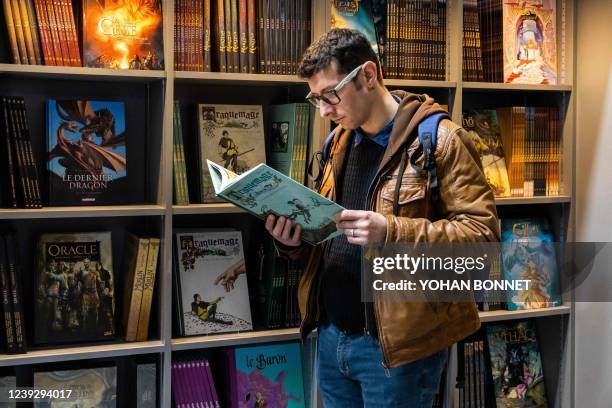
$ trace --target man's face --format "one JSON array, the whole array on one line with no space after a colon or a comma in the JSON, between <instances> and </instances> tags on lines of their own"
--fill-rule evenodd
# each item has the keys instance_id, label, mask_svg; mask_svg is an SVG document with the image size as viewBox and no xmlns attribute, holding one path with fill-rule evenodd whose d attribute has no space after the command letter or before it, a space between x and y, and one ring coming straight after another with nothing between
<instances>
[{"instance_id":1,"label":"man's face","mask_svg":"<svg viewBox=\"0 0 612 408\"><path fill-rule=\"evenodd\" d=\"M345 85L338 93L341 101L335 105L329 104L322 100L320 103L319 112L322 117L333 121L346 129L354 129L359 127L368 120L369 108L367 87L363 85L363 71L360 71L355 78ZM333 89L347 74L339 74L336 69L336 63L332 63L329 67L314 74L308 81L309 88L313 94L320 95Z\"/></svg>"}]
</instances>

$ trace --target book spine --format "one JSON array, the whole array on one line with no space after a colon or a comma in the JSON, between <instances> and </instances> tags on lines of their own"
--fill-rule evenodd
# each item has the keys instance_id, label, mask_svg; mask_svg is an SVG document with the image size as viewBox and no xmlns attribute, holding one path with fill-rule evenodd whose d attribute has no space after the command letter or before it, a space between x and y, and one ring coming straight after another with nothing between
<instances>
[{"instance_id":1,"label":"book spine","mask_svg":"<svg viewBox=\"0 0 612 408\"><path fill-rule=\"evenodd\" d=\"M249 69L248 64L248 52L247 13L247 0L238 0L238 12L239 46L239 57L240 73L248 73Z\"/></svg>"},{"instance_id":2,"label":"book spine","mask_svg":"<svg viewBox=\"0 0 612 408\"><path fill-rule=\"evenodd\" d=\"M231 12L231 19L232 41L233 72L240 73L240 42L238 24L238 9L237 0L230 0Z\"/></svg>"},{"instance_id":3,"label":"book spine","mask_svg":"<svg viewBox=\"0 0 612 408\"><path fill-rule=\"evenodd\" d=\"M21 269L17 262L19 257L13 236L8 234L4 237L6 245L6 250L8 262L8 273L10 286L11 290L10 294L12 302L13 318L13 324L15 336L16 350L17 353L26 353L24 309L23 306L21 286Z\"/></svg>"},{"instance_id":4,"label":"book spine","mask_svg":"<svg viewBox=\"0 0 612 408\"><path fill-rule=\"evenodd\" d=\"M66 0L66 19L70 36L71 42L71 48L75 66L82 67L82 61L80 51L78 30L75 22L73 5L71 0Z\"/></svg>"},{"instance_id":5,"label":"book spine","mask_svg":"<svg viewBox=\"0 0 612 408\"><path fill-rule=\"evenodd\" d=\"M211 51L212 47L211 40L211 0L204 0L204 4L203 6L204 10L203 19L204 17L203 26L203 53L204 51L203 69L206 73L211 71Z\"/></svg>"},{"instance_id":6,"label":"book spine","mask_svg":"<svg viewBox=\"0 0 612 408\"><path fill-rule=\"evenodd\" d=\"M140 310L143 296L144 282L144 278L146 270L147 257L149 246L149 239L134 237L138 240L138 248L136 256L137 257L135 265L133 283L132 288L125 288L132 291L130 300L129 311L126 322L126 341L136 341L137 337L140 315Z\"/></svg>"},{"instance_id":7,"label":"book spine","mask_svg":"<svg viewBox=\"0 0 612 408\"><path fill-rule=\"evenodd\" d=\"M257 31L256 7L255 0L248 0L247 5L247 19L248 47L248 73L257 73L257 52L258 48L257 46L256 29Z\"/></svg>"},{"instance_id":8,"label":"book spine","mask_svg":"<svg viewBox=\"0 0 612 408\"><path fill-rule=\"evenodd\" d=\"M227 72L236 72L234 69L233 42L232 29L231 20L232 22L231 3L232 0L224 0L224 13L226 40L227 66Z\"/></svg>"},{"instance_id":9,"label":"book spine","mask_svg":"<svg viewBox=\"0 0 612 408\"><path fill-rule=\"evenodd\" d=\"M25 155L23 151L21 142L19 137L17 121L14 103L12 98L7 98L8 112L10 116L10 129L11 143L14 150L14 156L16 158L18 173L21 189L21 204L26 208L32 208L29 189L29 181L27 177L25 161Z\"/></svg>"},{"instance_id":10,"label":"book spine","mask_svg":"<svg viewBox=\"0 0 612 408\"><path fill-rule=\"evenodd\" d=\"M258 14L257 13L258 27L258 31L259 49L258 56L259 62L258 73L267 73L266 62L266 52L267 47L265 31L266 14L266 10L263 3L267 0L257 0Z\"/></svg>"},{"instance_id":11,"label":"book spine","mask_svg":"<svg viewBox=\"0 0 612 408\"><path fill-rule=\"evenodd\" d=\"M3 0L3 4L5 20L7 27L9 40L14 64L20 64L21 61L18 44L15 24L11 7L11 0Z\"/></svg>"},{"instance_id":12,"label":"book spine","mask_svg":"<svg viewBox=\"0 0 612 408\"><path fill-rule=\"evenodd\" d=\"M41 48L41 43L39 33L40 32L38 22L33 4L33 0L26 0L26 5L32 34L32 38L34 47L34 51L37 65L44 65L43 54Z\"/></svg>"},{"instance_id":13,"label":"book spine","mask_svg":"<svg viewBox=\"0 0 612 408\"><path fill-rule=\"evenodd\" d=\"M15 333L13 325L13 315L10 282L8 268L9 268L6 253L5 241L4 236L0 235L0 293L2 304L2 324L4 331L4 335L6 343L6 352L9 354L15 354L17 350L15 339Z\"/></svg>"},{"instance_id":14,"label":"book spine","mask_svg":"<svg viewBox=\"0 0 612 408\"><path fill-rule=\"evenodd\" d=\"M53 52L52 43L50 35L48 19L41 0L34 0L34 5L36 12L43 54L43 58L45 65L49 65L52 66L57 65L55 59Z\"/></svg>"},{"instance_id":15,"label":"book spine","mask_svg":"<svg viewBox=\"0 0 612 408\"><path fill-rule=\"evenodd\" d=\"M226 41L227 37L225 29L224 0L212 0L216 2L215 12L216 26L216 32L215 39L216 37L217 60L217 65L219 72L228 72L227 61L227 52Z\"/></svg>"},{"instance_id":16,"label":"book spine","mask_svg":"<svg viewBox=\"0 0 612 408\"><path fill-rule=\"evenodd\" d=\"M17 38L17 43L19 48L19 52L21 59L21 64L29 64L29 58L26 47L25 35L24 33L22 21L20 15L19 0L11 0L11 8L15 30Z\"/></svg>"},{"instance_id":17,"label":"book spine","mask_svg":"<svg viewBox=\"0 0 612 408\"><path fill-rule=\"evenodd\" d=\"M65 66L72 66L73 62L70 56L68 48L68 38L66 32L66 26L63 20L62 13L62 3L55 0L51 0L51 6L54 16L56 24L58 35L60 42L60 48L64 63Z\"/></svg>"},{"instance_id":18,"label":"book spine","mask_svg":"<svg viewBox=\"0 0 612 408\"><path fill-rule=\"evenodd\" d=\"M32 148L30 133L27 119L27 115L24 98L16 98L15 102L17 106L17 110L19 115L19 119L20 133L23 141L26 157L28 169L28 175L30 180L32 192L33 207L38 208L42 208L42 199L40 189L37 167Z\"/></svg>"},{"instance_id":19,"label":"book spine","mask_svg":"<svg viewBox=\"0 0 612 408\"><path fill-rule=\"evenodd\" d=\"M30 23L30 17L28 13L26 2L28 0L19 0L19 10L22 21L22 25L26 44L26 49L30 65L37 65L37 60L34 45L32 30Z\"/></svg>"},{"instance_id":20,"label":"book spine","mask_svg":"<svg viewBox=\"0 0 612 408\"><path fill-rule=\"evenodd\" d=\"M7 172L8 179L8 183L10 186L10 205L13 209L18 207L17 190L18 189L16 180L17 176L15 171L17 164L17 160L13 152L13 144L11 134L9 108L7 98L2 97L1 103L2 105L2 113L4 126L3 127L4 147L6 154L6 159L5 168Z\"/></svg>"},{"instance_id":21,"label":"book spine","mask_svg":"<svg viewBox=\"0 0 612 408\"><path fill-rule=\"evenodd\" d=\"M153 298L153 294L160 243L160 238L150 238L148 248L146 267L143 284L143 291L140 309L140 313L138 322L137 339L139 341L146 341L148 337L148 332L150 316L151 306Z\"/></svg>"},{"instance_id":22,"label":"book spine","mask_svg":"<svg viewBox=\"0 0 612 408\"><path fill-rule=\"evenodd\" d=\"M61 30L63 34L66 41L65 47L68 60L70 66L77 66L77 60L72 37L72 31L69 23L68 12L68 3L72 0L56 0L57 14L58 21L60 22Z\"/></svg>"},{"instance_id":23,"label":"book spine","mask_svg":"<svg viewBox=\"0 0 612 408\"><path fill-rule=\"evenodd\" d=\"M59 33L58 25L54 14L52 2L54 0L42 0L43 2L46 13L49 23L49 30L51 34L51 38L53 50L55 57L56 65L60 66L64 66L68 65L65 60L62 51L60 44L61 40Z\"/></svg>"}]
</instances>

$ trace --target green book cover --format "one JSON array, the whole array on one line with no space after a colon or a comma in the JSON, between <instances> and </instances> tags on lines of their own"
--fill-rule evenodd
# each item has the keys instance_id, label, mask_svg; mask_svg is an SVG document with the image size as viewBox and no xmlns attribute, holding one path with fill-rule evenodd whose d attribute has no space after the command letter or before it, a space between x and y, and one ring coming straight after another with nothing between
<instances>
[{"instance_id":1,"label":"green book cover","mask_svg":"<svg viewBox=\"0 0 612 408\"><path fill-rule=\"evenodd\" d=\"M295 155L295 150L297 146L297 142L296 137L298 129L298 122L297 111L300 104L292 103L293 104L274 105L270 106L270 118L271 142L269 160L269 165L284 174L293 178L293 172L296 164Z\"/></svg>"},{"instance_id":2,"label":"green book cover","mask_svg":"<svg viewBox=\"0 0 612 408\"><path fill-rule=\"evenodd\" d=\"M337 229L331 216L344 208L276 170L262 163L239 176L234 173L207 159L209 172L216 194L264 220L269 214L285 217L302 226L301 239L314 245L340 235L341 231Z\"/></svg>"}]
</instances>

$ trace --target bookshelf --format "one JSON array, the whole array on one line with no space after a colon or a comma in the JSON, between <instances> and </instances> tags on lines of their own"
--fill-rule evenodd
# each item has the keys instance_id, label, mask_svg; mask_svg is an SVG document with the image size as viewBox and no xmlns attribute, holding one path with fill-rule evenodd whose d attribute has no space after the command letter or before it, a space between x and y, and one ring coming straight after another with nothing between
<instances>
[{"instance_id":1,"label":"bookshelf","mask_svg":"<svg viewBox=\"0 0 612 408\"><path fill-rule=\"evenodd\" d=\"M36 234L41 232L91 229L111 229L117 237L126 229L143 231L162 238L149 341L33 350L24 355L0 355L0 367L136 355L155 355L160 365L159 401L161 407L171 407L171 360L173 352L178 351L300 339L298 329L285 329L185 338L172 338L172 229L177 226L223 223L224 215L239 223L247 217L244 211L230 204L194 204L186 206L173 205L172 164L173 101L179 98L187 124L186 129L194 128L189 110L195 102L263 104L266 117L268 104L302 101L308 90L306 81L286 75L174 71L174 44L173 40L174 0L163 1L165 71L121 71L91 68L19 65L8 64L8 49L0 50L0 81L3 95L21 95L25 97L39 172L45 168L43 157L44 114L42 101L47 98L84 96L94 99L123 99L134 108L127 122L143 124L136 137L146 147L129 159L139 164L133 184L141 203L132 205L93 207L47 207L35 210L17 209L0 209L0 226L17 231L20 242L34 242ZM576 0L557 0L559 85L547 86L468 82L462 80L462 1L447 0L446 81L384 80L389 88L428 93L448 106L454 121L460 123L463 107L521 104L553 104L563 111L563 158L561 195L552 197L510 198L497 199L500 215L532 211L549 215L559 224L555 233L570 241L574 235L574 195L575 97L574 84L575 54L574 45ZM503 311L480 312L483 323L513 319L537 318L539 333L546 333L545 369L551 367L547 388L549 399L554 406L569 406L573 398L573 374L572 347L574 307L569 296L565 305L555 308L515 312ZM330 2L326 0L312 0L312 35L314 39L329 28ZM445 407L456 406L454 385L456 374L457 356L454 348L449 363ZM330 129L330 124L316 117L310 144L310 152L319 148ZM123 241L118 240L112 244L116 271L120 265ZM20 253L25 260L30 256L30 248L23 247ZM315 396L317 390L305 390Z\"/></svg>"}]
</instances>

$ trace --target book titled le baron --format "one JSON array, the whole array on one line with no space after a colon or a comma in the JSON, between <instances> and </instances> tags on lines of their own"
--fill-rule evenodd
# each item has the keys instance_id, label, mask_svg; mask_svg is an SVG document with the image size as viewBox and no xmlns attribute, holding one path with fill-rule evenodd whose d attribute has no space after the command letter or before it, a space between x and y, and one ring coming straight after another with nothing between
<instances>
[{"instance_id":1,"label":"book titled le baron","mask_svg":"<svg viewBox=\"0 0 612 408\"><path fill-rule=\"evenodd\" d=\"M236 408L284 407L291 408L300 408L305 407L301 352L299 343L282 343L266 346L251 346L237 347L229 351L229 364L231 399L230 408Z\"/></svg>"},{"instance_id":2,"label":"book titled le baron","mask_svg":"<svg viewBox=\"0 0 612 408\"><path fill-rule=\"evenodd\" d=\"M208 160L208 167L216 193L221 197L263 220L270 214L277 216L283 216L302 226L301 239L314 245L341 234L332 218L333 214L343 210L342 207L267 165L261 164L245 173L238 175Z\"/></svg>"},{"instance_id":3,"label":"book titled le baron","mask_svg":"<svg viewBox=\"0 0 612 408\"><path fill-rule=\"evenodd\" d=\"M114 278L112 261L111 232L92 232L90 233L74 233L42 234L38 241L36 265L35 342L39 344L48 344L66 342L82 342L107 339L115 337L114 304Z\"/></svg>"},{"instance_id":4,"label":"book titled le baron","mask_svg":"<svg viewBox=\"0 0 612 408\"><path fill-rule=\"evenodd\" d=\"M224 167L237 174L247 171L260 163L266 162L262 107L258 105L198 105L200 160L199 164L202 177L202 202L223 201L216 197L206 165L206 160L210 160Z\"/></svg>"},{"instance_id":5,"label":"book titled le baron","mask_svg":"<svg viewBox=\"0 0 612 408\"><path fill-rule=\"evenodd\" d=\"M85 205L108 204L125 204L127 181L126 124L125 102L115 101L66 100L47 100L47 165L49 181L49 205Z\"/></svg>"},{"instance_id":6,"label":"book titled le baron","mask_svg":"<svg viewBox=\"0 0 612 408\"><path fill-rule=\"evenodd\" d=\"M109 408L117 406L117 367L99 367L96 368L56 371L43 371L34 373L34 387L39 389L52 390L65 390L66 400L40 400L34 403L34 407L38 408L65 407L90 407Z\"/></svg>"},{"instance_id":7,"label":"book titled le baron","mask_svg":"<svg viewBox=\"0 0 612 408\"><path fill-rule=\"evenodd\" d=\"M533 309L560 306L562 302L559 290L560 280L557 266L553 235L548 221L544 218L530 218L502 219L501 229L503 270L504 280L529 280L529 287L524 290L509 291L507 295L508 310Z\"/></svg>"},{"instance_id":8,"label":"book titled le baron","mask_svg":"<svg viewBox=\"0 0 612 408\"><path fill-rule=\"evenodd\" d=\"M533 321L528 320L492 325L487 326L487 336L492 374L497 407L512 408L548 408L540 350Z\"/></svg>"},{"instance_id":9,"label":"book titled le baron","mask_svg":"<svg viewBox=\"0 0 612 408\"><path fill-rule=\"evenodd\" d=\"M479 154L482 164L486 179L494 193L496 197L503 197L510 196L510 187L507 168L506 164L501 140L501 136L497 112L494 110L479 110L477 111L471 111L463 115L463 126L467 131Z\"/></svg>"},{"instance_id":10,"label":"book titled le baron","mask_svg":"<svg viewBox=\"0 0 612 408\"><path fill-rule=\"evenodd\" d=\"M162 0L83 0L84 17L83 36L83 54L85 66L99 68L160 70L164 69L163 45Z\"/></svg>"},{"instance_id":11,"label":"book titled le baron","mask_svg":"<svg viewBox=\"0 0 612 408\"><path fill-rule=\"evenodd\" d=\"M504 82L509 83L540 84L557 84L556 28L556 0L503 0L503 42L504 64Z\"/></svg>"},{"instance_id":12,"label":"book titled le baron","mask_svg":"<svg viewBox=\"0 0 612 408\"><path fill-rule=\"evenodd\" d=\"M178 320L181 335L192 335L244 331L252 330L251 311L249 301L242 235L240 230L175 230L175 288L179 315Z\"/></svg>"}]
</instances>

